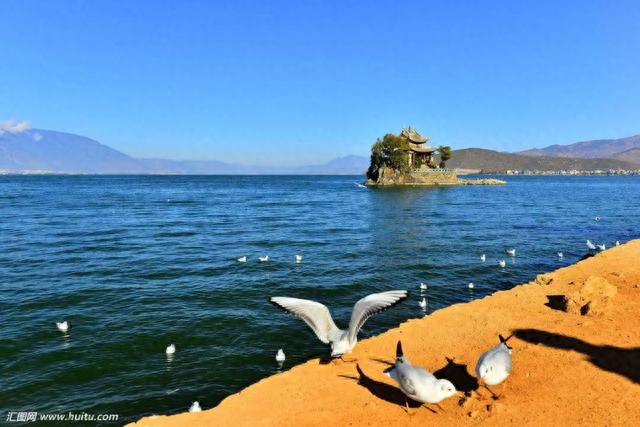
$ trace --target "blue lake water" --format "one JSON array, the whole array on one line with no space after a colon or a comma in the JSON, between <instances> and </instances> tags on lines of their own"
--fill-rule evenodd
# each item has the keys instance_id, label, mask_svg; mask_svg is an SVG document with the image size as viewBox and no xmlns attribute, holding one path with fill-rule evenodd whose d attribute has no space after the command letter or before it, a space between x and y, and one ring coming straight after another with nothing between
<instances>
[{"instance_id":1,"label":"blue lake water","mask_svg":"<svg viewBox=\"0 0 640 427\"><path fill-rule=\"evenodd\" d=\"M184 412L195 399L206 409L255 381L278 371L274 356L279 347L287 353L285 368L329 352L302 321L285 315L267 302L268 296L280 295L316 299L329 305L337 324L346 326L353 302L366 294L389 289L412 289L410 300L368 321L360 337L375 335L407 319L424 315L418 306L420 281L429 283L427 313L457 302L467 301L532 279L535 275L576 261L586 253L585 239L598 243L630 240L640 234L640 177L507 177L507 186L474 186L439 188L364 189L354 186L362 177L150 176L2 176L0 186L0 417L7 411L120 413L120 423L148 414ZM66 318L72 326L67 338L56 329L54 322ZM177 346L175 357L169 362L164 351L169 342ZM518 248L515 259L503 254L510 247ZM270 255L269 263L257 263L260 255ZM498 259L507 259L505 270L497 268ZM304 255L302 264L294 264L294 254ZM235 261L242 255L249 257L245 265ZM478 258L486 252L485 264Z\"/></svg>"}]
</instances>

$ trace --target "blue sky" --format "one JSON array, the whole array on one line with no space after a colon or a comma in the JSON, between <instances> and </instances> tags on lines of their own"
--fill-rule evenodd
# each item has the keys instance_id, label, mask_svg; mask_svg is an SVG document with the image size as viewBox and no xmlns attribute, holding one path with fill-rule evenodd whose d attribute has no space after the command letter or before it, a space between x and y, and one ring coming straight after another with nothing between
<instances>
[{"instance_id":1,"label":"blue sky","mask_svg":"<svg viewBox=\"0 0 640 427\"><path fill-rule=\"evenodd\" d=\"M596 138L621 137L640 133L640 1L391 1L287 1L50 1L4 0L0 38L0 119L30 120L34 127L67 131L91 137L134 156L185 159L211 159L267 164L313 163L348 154L366 155L376 137L411 123L432 137L434 144L452 145L454 149L473 146L509 151Z\"/></svg>"}]
</instances>

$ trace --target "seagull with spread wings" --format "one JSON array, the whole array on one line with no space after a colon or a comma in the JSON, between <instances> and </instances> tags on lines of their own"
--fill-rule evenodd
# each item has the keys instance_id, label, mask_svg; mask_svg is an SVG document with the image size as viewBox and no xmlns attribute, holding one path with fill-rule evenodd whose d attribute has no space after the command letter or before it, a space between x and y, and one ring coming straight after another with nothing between
<instances>
[{"instance_id":1,"label":"seagull with spread wings","mask_svg":"<svg viewBox=\"0 0 640 427\"><path fill-rule=\"evenodd\" d=\"M318 338L325 344L331 344L331 357L339 359L343 355L352 351L357 342L357 335L368 318L378 313L394 306L407 299L409 293L405 290L394 290L369 295L359 300L353 308L348 329L339 329L334 322L328 309L325 305L314 301L287 297L272 297L268 300L279 308L302 319L315 333Z\"/></svg>"}]
</instances>

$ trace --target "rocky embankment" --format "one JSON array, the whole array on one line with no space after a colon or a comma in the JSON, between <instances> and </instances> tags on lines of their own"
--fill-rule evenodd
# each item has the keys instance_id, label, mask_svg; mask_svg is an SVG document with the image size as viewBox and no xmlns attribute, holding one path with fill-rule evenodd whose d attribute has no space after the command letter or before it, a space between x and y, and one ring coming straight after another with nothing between
<instances>
[{"instance_id":1,"label":"rocky embankment","mask_svg":"<svg viewBox=\"0 0 640 427\"><path fill-rule=\"evenodd\" d=\"M393 186L442 186L465 185L503 185L507 182L497 179L464 179L458 178L457 174L451 170L433 170L425 169L425 171L404 173L390 168L381 168L378 174L378 178L374 180L368 179L365 185L374 187Z\"/></svg>"},{"instance_id":2,"label":"rocky embankment","mask_svg":"<svg viewBox=\"0 0 640 427\"><path fill-rule=\"evenodd\" d=\"M444 308L422 318L410 320L380 335L361 341L348 358L356 359L364 376L359 376L355 363L342 362L323 364L315 359L265 379L225 399L215 407L204 412L142 418L134 426L319 426L458 426L621 426L636 425L640 417L640 267L640 240L635 240L556 271L538 276L529 283L477 300ZM397 340L402 341L405 353L413 363L434 372L437 377L449 379L465 396L459 399L449 397L433 410L413 405L409 415L405 410L405 397L384 371L393 362ZM508 343L513 349L513 370L503 385L496 388L500 398L495 399L479 385L474 370L477 359L486 350L496 345L498 333L512 336Z\"/></svg>"}]
</instances>

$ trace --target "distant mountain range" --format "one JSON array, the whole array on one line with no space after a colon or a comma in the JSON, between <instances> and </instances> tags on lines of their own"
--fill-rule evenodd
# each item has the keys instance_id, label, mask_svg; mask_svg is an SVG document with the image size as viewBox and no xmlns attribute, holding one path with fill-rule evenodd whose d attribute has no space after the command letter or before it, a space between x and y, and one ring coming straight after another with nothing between
<instances>
[{"instance_id":1,"label":"distant mountain range","mask_svg":"<svg viewBox=\"0 0 640 427\"><path fill-rule=\"evenodd\" d=\"M180 161L160 159L146 159L134 158L89 138L68 133L39 129L30 129L17 132L0 131L0 172L19 173L124 174L275 174L362 175L368 167L369 159L361 156L347 156L334 159L324 164L284 167L231 164L212 160L188 160Z\"/></svg>"},{"instance_id":2,"label":"distant mountain range","mask_svg":"<svg viewBox=\"0 0 640 427\"><path fill-rule=\"evenodd\" d=\"M0 173L59 173L82 174L278 174L363 175L369 164L369 157L356 155L337 158L323 164L285 167L232 164L213 160L177 160L135 158L86 137L63 132L39 129L0 130ZM455 150L447 166L464 169L480 170L485 173L499 173L508 170L579 170L640 169L640 134L632 137L617 139L586 141L568 145L557 145L515 153L510 153L474 148Z\"/></svg>"}]
</instances>

